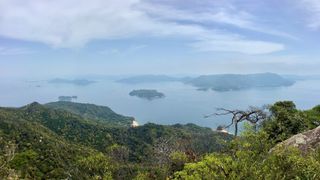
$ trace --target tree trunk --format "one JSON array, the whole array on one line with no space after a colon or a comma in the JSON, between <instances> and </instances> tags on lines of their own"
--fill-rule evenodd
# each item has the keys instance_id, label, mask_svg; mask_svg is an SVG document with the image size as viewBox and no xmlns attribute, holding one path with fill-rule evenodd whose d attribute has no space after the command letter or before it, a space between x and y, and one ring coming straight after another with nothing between
<instances>
[{"instance_id":1,"label":"tree trunk","mask_svg":"<svg viewBox=\"0 0 320 180\"><path fill-rule=\"evenodd\" d=\"M235 136L237 136L238 130L238 123L235 123Z\"/></svg>"}]
</instances>

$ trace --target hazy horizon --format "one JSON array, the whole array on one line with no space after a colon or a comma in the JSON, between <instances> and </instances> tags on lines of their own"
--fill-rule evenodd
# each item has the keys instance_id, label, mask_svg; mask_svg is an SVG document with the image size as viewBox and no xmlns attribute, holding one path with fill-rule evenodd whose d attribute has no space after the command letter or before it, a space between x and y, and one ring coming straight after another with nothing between
<instances>
[{"instance_id":1,"label":"hazy horizon","mask_svg":"<svg viewBox=\"0 0 320 180\"><path fill-rule=\"evenodd\" d=\"M196 103L198 98L203 98L200 104L194 103L194 109L201 108L201 104L213 97L212 93L219 99L215 103L224 104L224 94L220 92L196 92L200 89L213 88L224 90L234 90L258 86L276 87L267 91L259 89L255 91L230 92L237 100L236 93L243 93L244 99L250 99L254 106L256 102L268 102L263 97L265 93L280 98L273 101L287 97L286 91L293 91L288 97L294 99L297 94L302 96L307 92L313 95L317 87L309 91L311 84L319 81L308 80L286 88L286 83L281 77L253 79L237 84L238 79L228 79L230 84L217 80L220 86L214 86L215 79L194 83L206 86L191 87L183 83L165 85L167 89L155 84L134 86L123 86L108 80L140 75L163 75L184 77L217 74L251 74L268 72L283 75L312 75L319 76L320 62L320 22L320 1L312 0L286 0L282 1L270 0L257 1L251 0L238 1L234 0L201 1L185 0L127 0L123 1L113 0L93 0L89 2L84 0L28 0L24 1L14 0L0 0L0 77L3 95L1 100L8 104L21 104L39 100L46 102L54 100L61 95L79 95L80 99L93 103L100 102L98 98L112 99L100 104L110 105L124 113L133 113L125 108L126 102L132 101L138 107L148 106L148 102L132 100L133 97L128 97L128 92L135 88L145 88L156 87L173 96L161 107L161 100L153 102L163 109L163 114L168 114L165 107L177 103L183 109L184 103L188 102L189 94ZM75 79L97 80L100 82L81 87L69 82ZM309 107L317 103L298 99L298 106ZM52 85L47 81L56 78L65 78L65 82L58 85ZM94 88L100 88L110 93L122 90L122 93L114 94L117 98L103 92L90 93L98 91ZM224 105L231 105L232 100ZM170 111L173 118L175 113ZM155 118L162 118L161 114ZM34 83L28 81L40 81Z\"/></svg>"}]
</instances>

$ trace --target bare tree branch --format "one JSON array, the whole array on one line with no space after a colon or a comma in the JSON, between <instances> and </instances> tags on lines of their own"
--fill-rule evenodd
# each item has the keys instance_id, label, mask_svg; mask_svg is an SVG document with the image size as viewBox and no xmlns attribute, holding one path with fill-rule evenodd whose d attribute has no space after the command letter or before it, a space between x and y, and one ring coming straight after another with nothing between
<instances>
[{"instance_id":1,"label":"bare tree branch","mask_svg":"<svg viewBox=\"0 0 320 180\"><path fill-rule=\"evenodd\" d=\"M217 112L214 113L206 116L204 117L207 118L213 116L219 116L228 115L232 115L231 123L224 127L228 128L233 125L235 126L235 136L237 136L238 130L238 123L239 123L243 121L247 121L254 125L255 125L260 121L266 118L267 116L266 112L263 110L267 109L265 107L261 108L253 107L249 107L248 109L244 111L242 110L233 110L222 108L217 108Z\"/></svg>"}]
</instances>

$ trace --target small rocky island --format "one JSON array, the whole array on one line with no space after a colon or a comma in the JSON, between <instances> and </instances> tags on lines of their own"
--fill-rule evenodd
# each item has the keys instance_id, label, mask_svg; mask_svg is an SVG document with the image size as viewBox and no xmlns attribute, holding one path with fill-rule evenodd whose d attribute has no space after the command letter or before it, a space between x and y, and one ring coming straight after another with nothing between
<instances>
[{"instance_id":1,"label":"small rocky island","mask_svg":"<svg viewBox=\"0 0 320 180\"><path fill-rule=\"evenodd\" d=\"M141 89L139 90L134 90L129 93L130 96L134 96L145 99L151 100L156 99L163 98L166 96L162 93L157 91L157 90Z\"/></svg>"}]
</instances>

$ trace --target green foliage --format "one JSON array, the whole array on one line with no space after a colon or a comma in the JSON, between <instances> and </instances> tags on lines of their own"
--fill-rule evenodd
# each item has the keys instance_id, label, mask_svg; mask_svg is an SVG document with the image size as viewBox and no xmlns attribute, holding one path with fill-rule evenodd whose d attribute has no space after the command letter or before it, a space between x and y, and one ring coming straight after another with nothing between
<instances>
[{"instance_id":1,"label":"green foliage","mask_svg":"<svg viewBox=\"0 0 320 180\"><path fill-rule=\"evenodd\" d=\"M270 107L271 116L263 122L261 127L257 130L249 125L245 124L245 129L241 134L241 136L236 138L230 142L226 151L213 153L206 156L200 161L195 163L186 163L183 170L175 173L175 179L224 179L296 179L320 179L320 169L318 168L320 164L320 148L315 152L303 153L293 147L283 147L272 149L276 143L284 140L293 135L317 126L320 118L320 107L318 106L310 110L304 111L297 110L295 104L289 101L284 101L276 103Z\"/></svg>"},{"instance_id":2,"label":"green foliage","mask_svg":"<svg viewBox=\"0 0 320 180\"><path fill-rule=\"evenodd\" d=\"M116 179L131 179L137 176L138 172L147 173L150 178L166 178L170 172L170 161L165 161L166 164L159 166L156 161L157 149L161 139L167 142L164 147L171 149L169 153L165 153L160 156L170 160L170 152L175 151L186 152L197 157L205 153L217 151L224 148L219 139L230 140L232 136L215 133L208 128L203 128L192 124L182 125L167 126L152 124L148 124L135 128L131 128L104 123L63 110L41 105L37 103L33 103L21 108L0 108L0 138L5 142L13 141L17 144L15 158L6 169L6 173L0 173L0 177L7 177L11 169L16 170L22 179L64 179L77 177L77 179L100 179L112 177ZM87 109L87 105L83 104L83 109ZM0 152L0 158L5 152ZM106 170L101 167L106 166ZM100 116L97 112L96 116Z\"/></svg>"},{"instance_id":3,"label":"green foliage","mask_svg":"<svg viewBox=\"0 0 320 180\"><path fill-rule=\"evenodd\" d=\"M269 138L276 141L276 142L280 142L288 138L293 135L301 132L307 129L308 129L309 120L308 120L307 116L304 112L297 110L295 105L293 102L289 101L281 101L283 102L278 102L271 106L270 109L271 114L270 118L263 123L263 130L267 132L269 136Z\"/></svg>"},{"instance_id":4,"label":"green foliage","mask_svg":"<svg viewBox=\"0 0 320 180\"><path fill-rule=\"evenodd\" d=\"M38 154L32 150L26 150L26 151L19 153L16 154L14 158L10 163L10 165L12 168L19 169L23 169L27 168L30 164L34 163L34 161L38 158Z\"/></svg>"},{"instance_id":5,"label":"green foliage","mask_svg":"<svg viewBox=\"0 0 320 180\"><path fill-rule=\"evenodd\" d=\"M160 125L150 123L134 128L105 123L85 115L87 111L93 116L99 116L98 112L86 110L87 104L79 105L76 109L83 111L77 114L59 109L34 103L21 108L0 108L0 179L6 179L10 177L24 179L82 179L165 179L169 178L184 179L320 179L320 151L313 152L303 155L295 148L281 148L270 151L276 144L295 134L319 126L320 117L320 106L304 111L298 110L292 102L288 101L274 103L270 108L270 115L257 129L249 124L244 125L245 129L240 136L235 138L227 134L214 132L208 128L203 128L192 124L182 125L178 124L170 126Z\"/></svg>"},{"instance_id":6,"label":"green foliage","mask_svg":"<svg viewBox=\"0 0 320 180\"><path fill-rule=\"evenodd\" d=\"M171 160L170 169L170 174L172 174L177 171L181 171L184 167L184 166L186 163L191 161L191 159L189 159L189 158L185 153L181 152L174 152L170 154L170 162Z\"/></svg>"},{"instance_id":7,"label":"green foliage","mask_svg":"<svg viewBox=\"0 0 320 180\"><path fill-rule=\"evenodd\" d=\"M0 130L0 133L0 173L0 178L14 179L18 179L18 177L19 177L15 169L10 168L10 164L13 159L15 155L16 148L16 144L10 141L5 141L2 134Z\"/></svg>"},{"instance_id":8,"label":"green foliage","mask_svg":"<svg viewBox=\"0 0 320 180\"><path fill-rule=\"evenodd\" d=\"M64 110L69 112L75 114L79 115L84 118L98 121L101 123L106 123L110 126L117 126L128 127L130 126L133 119L132 117L128 117L118 114L113 111L108 107L104 106L99 106L92 104L77 103L73 102L60 101L58 102L54 102L46 104L44 105L47 107L59 110Z\"/></svg>"},{"instance_id":9,"label":"green foliage","mask_svg":"<svg viewBox=\"0 0 320 180\"><path fill-rule=\"evenodd\" d=\"M319 105L309 110L304 111L305 115L306 114L308 122L307 120L307 123L308 129L311 129L315 128L320 125L320 105Z\"/></svg>"},{"instance_id":10,"label":"green foliage","mask_svg":"<svg viewBox=\"0 0 320 180\"><path fill-rule=\"evenodd\" d=\"M270 147L272 147L272 142L270 142L266 133L262 131L255 133L248 129L242 136L232 141L229 151L222 153L215 153L208 155L198 162L186 164L184 170L175 173L175 179L188 179L192 180L203 179L271 179L320 179L320 169L319 171L320 159L318 153L311 153L307 155L302 155L297 149L291 148L280 149L276 151L269 152Z\"/></svg>"},{"instance_id":11,"label":"green foliage","mask_svg":"<svg viewBox=\"0 0 320 180\"><path fill-rule=\"evenodd\" d=\"M153 178L150 178L148 173L145 173L139 172L135 178L132 180L150 180Z\"/></svg>"},{"instance_id":12,"label":"green foliage","mask_svg":"<svg viewBox=\"0 0 320 180\"><path fill-rule=\"evenodd\" d=\"M129 149L125 146L123 146L116 144L113 145L107 148L107 153L115 163L123 163L128 161L129 157Z\"/></svg>"},{"instance_id":13,"label":"green foliage","mask_svg":"<svg viewBox=\"0 0 320 180\"><path fill-rule=\"evenodd\" d=\"M88 173L86 175L88 179L100 179L107 180L112 179L112 166L109 159L104 155L102 153L98 153L87 157L81 158L78 162L78 166L80 171L84 171Z\"/></svg>"},{"instance_id":14,"label":"green foliage","mask_svg":"<svg viewBox=\"0 0 320 180\"><path fill-rule=\"evenodd\" d=\"M315 153L311 153L307 155L301 155L301 152L296 149L292 148L282 149L272 153L271 155L267 157L263 163L261 168L261 172L259 172L261 178L263 177L267 179L320 179L320 168L319 170L320 161L319 157Z\"/></svg>"},{"instance_id":15,"label":"green foliage","mask_svg":"<svg viewBox=\"0 0 320 180\"><path fill-rule=\"evenodd\" d=\"M311 155L307 156L308 157L303 156L294 150L285 150L287 151L278 152L265 155L265 159L259 161L251 157L245 152L238 152L236 157L224 154L213 154L205 157L202 161L195 163L187 164L184 170L176 173L175 176L176 179L191 179L189 180L206 179L208 180L213 179L271 179L269 180L278 179L320 179L320 173L319 168L320 163L318 159Z\"/></svg>"}]
</instances>

